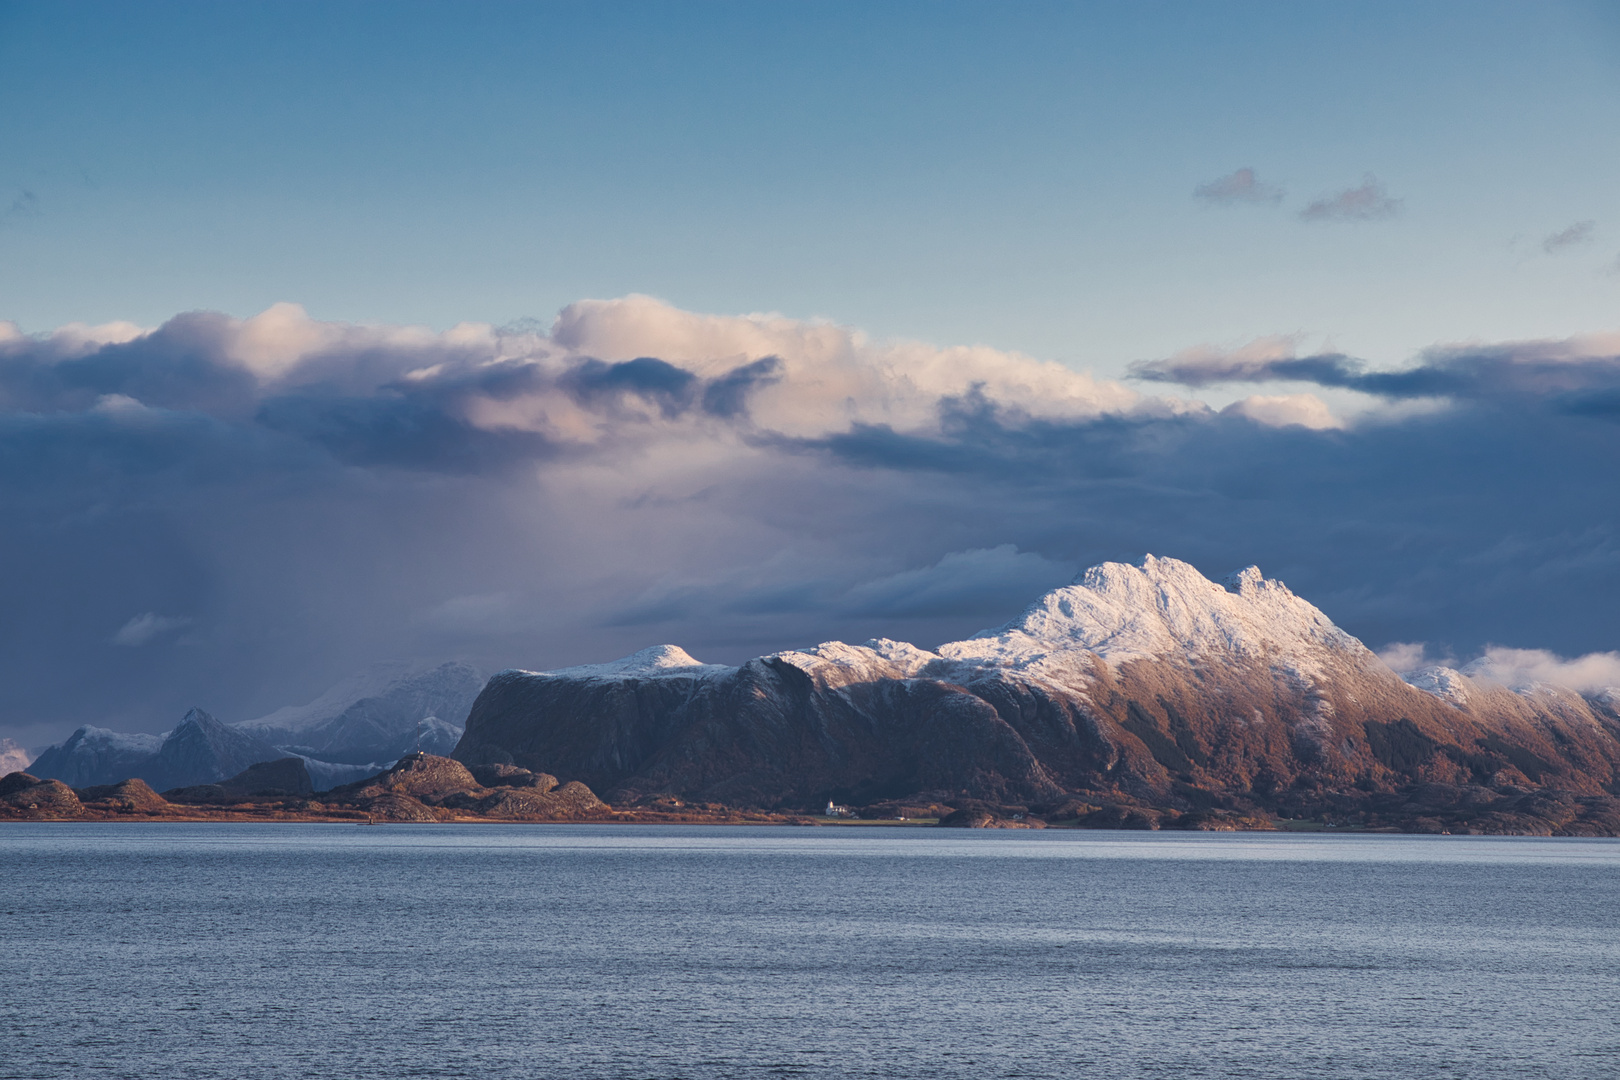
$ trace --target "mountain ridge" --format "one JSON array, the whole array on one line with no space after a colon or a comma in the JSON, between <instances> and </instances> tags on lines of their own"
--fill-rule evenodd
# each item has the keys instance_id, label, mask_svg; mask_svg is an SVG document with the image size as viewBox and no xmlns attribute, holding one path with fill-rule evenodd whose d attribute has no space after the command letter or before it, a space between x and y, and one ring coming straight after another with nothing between
<instances>
[{"instance_id":1,"label":"mountain ridge","mask_svg":"<svg viewBox=\"0 0 1620 1080\"><path fill-rule=\"evenodd\" d=\"M1200 811L1377 817L1400 789L1424 783L1492 791L1491 804L1540 788L1604 802L1573 814L1602 830L1620 771L1620 724L1599 698L1552 690L1520 694L1458 674L1447 677L1452 696L1410 684L1308 602L1250 567L1216 584L1184 562L1150 556L1138 566L1105 563L1042 596L1007 624L931 650L880 638L858 646L835 642L758 657L736 667L700 664L676 646L660 646L610 664L548 672L502 671L475 701L455 757L469 763L503 762L581 780L614 802L676 797L780 807L835 801L973 801L1022 806L1125 805L1164 815Z\"/></svg>"}]
</instances>

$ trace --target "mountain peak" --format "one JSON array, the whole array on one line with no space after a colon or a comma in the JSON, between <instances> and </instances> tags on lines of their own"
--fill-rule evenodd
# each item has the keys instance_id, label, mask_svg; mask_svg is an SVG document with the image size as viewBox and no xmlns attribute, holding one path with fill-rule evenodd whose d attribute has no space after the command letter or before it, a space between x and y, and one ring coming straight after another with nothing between
<instances>
[{"instance_id":1,"label":"mountain peak","mask_svg":"<svg viewBox=\"0 0 1620 1080\"><path fill-rule=\"evenodd\" d=\"M1320 669L1320 650L1361 653L1366 648L1334 625L1322 612L1252 566L1216 584L1186 562L1149 555L1139 565L1111 562L1089 568L1071 585L1050 591L1006 625L942 647L939 653L948 659L1024 669L1050 677L1085 678L1092 654L1112 665L1140 659L1187 659L1216 653L1266 659L1311 675Z\"/></svg>"},{"instance_id":2,"label":"mountain peak","mask_svg":"<svg viewBox=\"0 0 1620 1080\"><path fill-rule=\"evenodd\" d=\"M179 734L183 728L199 728L207 731L210 727L222 726L218 720L209 713L197 707L191 707L171 734Z\"/></svg>"},{"instance_id":3,"label":"mountain peak","mask_svg":"<svg viewBox=\"0 0 1620 1080\"><path fill-rule=\"evenodd\" d=\"M1253 595L1256 591L1269 585L1274 587L1286 589L1281 582L1267 582L1258 566L1253 565L1228 575L1221 581L1228 592L1244 596Z\"/></svg>"}]
</instances>

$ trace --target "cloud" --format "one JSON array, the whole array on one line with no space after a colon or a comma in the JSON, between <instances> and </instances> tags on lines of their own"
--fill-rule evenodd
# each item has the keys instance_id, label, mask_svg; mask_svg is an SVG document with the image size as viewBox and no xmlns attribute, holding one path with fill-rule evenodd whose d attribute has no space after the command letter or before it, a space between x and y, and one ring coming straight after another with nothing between
<instances>
[{"instance_id":1,"label":"cloud","mask_svg":"<svg viewBox=\"0 0 1620 1080\"><path fill-rule=\"evenodd\" d=\"M1355 634L1372 641L1442 641L1465 653L1508 639L1579 657L1620 641L1620 612L1591 598L1620 594L1620 517L1606 494L1620 447L1620 335L1431 345L1394 372L1278 336L1227 349L1201 347L1140 366L1134 388L1007 350L872 339L852 327L769 314L726 316L687 312L644 296L570 304L550 326L419 328L322 322L287 304L246 320L193 311L156 326L69 327L37 337L0 323L0 592L0 715L39 725L0 733L39 745L84 722L161 730L197 703L227 718L263 714L381 658L466 656L490 667L550 668L622 655L661 640L726 663L774 649L892 634L933 645L1002 621L1081 566L1152 552L1186 558L1213 575L1258 562ZM1319 386L1426 404L1337 419L1313 393ZM1253 384L1256 393L1222 410L1150 389ZM182 632L175 611L209 628L181 649L154 647ZM133 646L109 650L109 627Z\"/></svg>"},{"instance_id":2,"label":"cloud","mask_svg":"<svg viewBox=\"0 0 1620 1080\"><path fill-rule=\"evenodd\" d=\"M1244 417L1254 422L1276 427L1294 425L1316 430L1327 430L1345 427L1344 422L1335 416L1324 402L1313 394L1270 395L1253 395L1231 404L1222 410L1224 414Z\"/></svg>"},{"instance_id":3,"label":"cloud","mask_svg":"<svg viewBox=\"0 0 1620 1080\"><path fill-rule=\"evenodd\" d=\"M162 616L151 611L131 617L111 638L113 644L128 647L144 646L161 636L189 625L194 621L190 618Z\"/></svg>"},{"instance_id":4,"label":"cloud","mask_svg":"<svg viewBox=\"0 0 1620 1080\"><path fill-rule=\"evenodd\" d=\"M1402 200L1391 197L1382 183L1369 172L1358 186L1315 200L1301 211L1300 218L1306 221L1370 221L1388 218L1398 214L1402 208Z\"/></svg>"},{"instance_id":5,"label":"cloud","mask_svg":"<svg viewBox=\"0 0 1620 1080\"><path fill-rule=\"evenodd\" d=\"M1378 658L1397 673L1406 674L1435 663L1427 658L1426 643L1418 642L1414 643L1392 642L1377 651Z\"/></svg>"},{"instance_id":6,"label":"cloud","mask_svg":"<svg viewBox=\"0 0 1620 1080\"><path fill-rule=\"evenodd\" d=\"M1548 254L1555 254L1565 249L1588 243L1595 238L1597 223L1593 220L1583 220L1572 224L1565 228L1544 237L1541 244L1543 251Z\"/></svg>"},{"instance_id":7,"label":"cloud","mask_svg":"<svg viewBox=\"0 0 1620 1080\"><path fill-rule=\"evenodd\" d=\"M1200 185L1193 190L1194 197L1215 204L1233 204L1242 203L1275 205L1281 201L1283 193L1280 188L1261 182L1252 167L1242 167L1232 173Z\"/></svg>"},{"instance_id":8,"label":"cloud","mask_svg":"<svg viewBox=\"0 0 1620 1080\"><path fill-rule=\"evenodd\" d=\"M1620 652L1595 652L1567 659L1545 649L1519 649L1489 644L1476 659L1461 665L1451 656L1434 657L1429 654L1425 643L1394 642L1379 650L1378 657L1395 671L1405 675L1436 665L1457 668L1471 678L1517 690L1529 689L1539 685L1556 686L1591 695L1609 691L1620 691Z\"/></svg>"},{"instance_id":9,"label":"cloud","mask_svg":"<svg viewBox=\"0 0 1620 1080\"><path fill-rule=\"evenodd\" d=\"M34 192L27 190L23 190L18 192L0 214L0 224L13 220L41 217L41 211L38 198Z\"/></svg>"},{"instance_id":10,"label":"cloud","mask_svg":"<svg viewBox=\"0 0 1620 1080\"><path fill-rule=\"evenodd\" d=\"M1462 671L1469 676L1517 689L1546 684L1563 687L1587 694L1620 687L1620 652L1596 652L1566 660L1547 650L1489 646L1480 658L1465 666Z\"/></svg>"},{"instance_id":11,"label":"cloud","mask_svg":"<svg viewBox=\"0 0 1620 1080\"><path fill-rule=\"evenodd\" d=\"M0 739L0 777L12 772L24 771L33 760L33 756L25 748L9 738Z\"/></svg>"},{"instance_id":12,"label":"cloud","mask_svg":"<svg viewBox=\"0 0 1620 1080\"><path fill-rule=\"evenodd\" d=\"M1620 333L1490 344L1468 343L1434 346L1421 352L1415 365L1396 371L1374 371L1364 362L1336 352L1296 356L1292 338L1264 338L1233 351L1204 346L1182 351L1169 358L1132 364L1132 378L1193 387L1284 381L1304 382L1392 399L1441 398L1504 402L1514 398L1525 406L1533 403L1572 415L1605 416L1620 415Z\"/></svg>"}]
</instances>

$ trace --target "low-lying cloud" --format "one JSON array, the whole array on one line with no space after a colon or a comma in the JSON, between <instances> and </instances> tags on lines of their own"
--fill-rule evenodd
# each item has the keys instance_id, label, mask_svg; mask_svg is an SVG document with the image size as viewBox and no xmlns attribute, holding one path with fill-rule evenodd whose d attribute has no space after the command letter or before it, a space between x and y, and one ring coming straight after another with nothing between
<instances>
[{"instance_id":1,"label":"low-lying cloud","mask_svg":"<svg viewBox=\"0 0 1620 1080\"><path fill-rule=\"evenodd\" d=\"M1436 666L1458 669L1471 678L1487 683L1522 691L1541 686L1559 687L1590 695L1612 691L1620 695L1620 652L1607 651L1566 658L1547 650L1489 645L1474 659L1463 663L1450 654L1432 655L1426 642L1394 642L1377 651L1380 659L1397 672L1406 675Z\"/></svg>"},{"instance_id":2,"label":"low-lying cloud","mask_svg":"<svg viewBox=\"0 0 1620 1080\"><path fill-rule=\"evenodd\" d=\"M691 313L644 296L570 304L550 326L419 328L320 322L285 304L248 319L189 312L158 327L74 325L37 337L0 323L0 602L0 733L37 747L83 722L160 730L196 704L233 719L313 696L332 680L382 658L466 656L490 667L548 668L609 658L664 640L720 662L827 639L901 635L928 647L999 622L1085 565L1152 552L1189 559L1212 576L1256 562L1367 641L1443 641L1464 656L1503 640L1568 656L1606 652L1620 640L1620 613L1591 599L1620 591L1620 525L1610 492L1620 435L1620 335L1429 347L1402 371L1383 371L1338 353L1299 354L1296 338L1268 338L1238 349L1197 349L1137 367L1134 386L1003 350L878 340L832 322ZM1311 390L1321 387L1434 406L1338 417ZM1254 385L1257 392L1218 411L1181 394L1217 384Z\"/></svg>"},{"instance_id":3,"label":"low-lying cloud","mask_svg":"<svg viewBox=\"0 0 1620 1080\"><path fill-rule=\"evenodd\" d=\"M1544 649L1524 649L1490 646L1481 657L1465 667L1468 675L1516 689L1530 688L1539 684L1558 686L1589 694L1620 688L1620 652L1596 652L1568 660Z\"/></svg>"}]
</instances>

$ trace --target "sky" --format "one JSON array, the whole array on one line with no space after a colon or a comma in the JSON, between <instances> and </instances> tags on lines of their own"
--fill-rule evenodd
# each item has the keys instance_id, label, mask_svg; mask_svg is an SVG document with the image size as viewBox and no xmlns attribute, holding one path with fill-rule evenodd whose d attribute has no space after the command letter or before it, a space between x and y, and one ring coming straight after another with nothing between
<instances>
[{"instance_id":1,"label":"sky","mask_svg":"<svg viewBox=\"0 0 1620 1080\"><path fill-rule=\"evenodd\" d=\"M1374 647L1462 663L1491 647L1542 651L1604 670L1620 644L1620 184L1620 7L1612 4L37 4L0 1L0 734L37 749L81 725L162 731L194 704L236 720L309 699L352 670L393 657L541 668L606 659L667 640L716 662L833 638L900 637L929 647L998 622L1095 561L1168 554L1216 576L1256 563Z\"/></svg>"}]
</instances>

